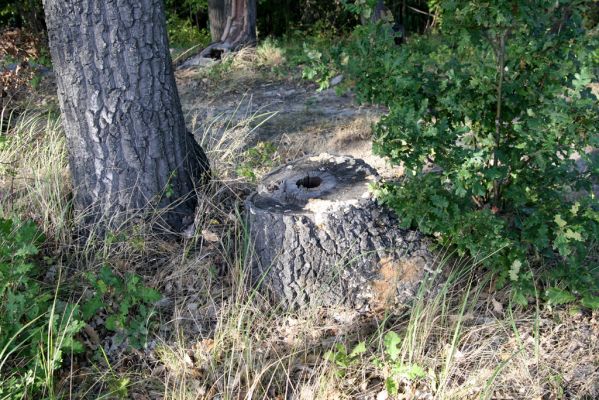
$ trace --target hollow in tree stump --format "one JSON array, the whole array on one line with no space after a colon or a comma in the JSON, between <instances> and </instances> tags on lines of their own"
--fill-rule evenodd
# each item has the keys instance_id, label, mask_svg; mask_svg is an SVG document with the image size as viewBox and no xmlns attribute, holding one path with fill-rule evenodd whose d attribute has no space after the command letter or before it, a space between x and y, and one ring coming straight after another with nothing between
<instances>
[{"instance_id":1,"label":"hollow in tree stump","mask_svg":"<svg viewBox=\"0 0 599 400\"><path fill-rule=\"evenodd\" d=\"M254 252L251 270L253 282L268 290L274 301L290 308L296 308L313 305L329 306L342 305L362 311L377 309L400 303L408 303L414 295L427 270L433 263L433 256L428 248L426 239L417 232L398 228L398 221L391 211L377 204L369 192L369 184L379 179L376 171L362 160L325 154L315 157L307 157L275 170L264 178L257 191L246 200L246 210L251 242Z\"/></svg>"}]
</instances>

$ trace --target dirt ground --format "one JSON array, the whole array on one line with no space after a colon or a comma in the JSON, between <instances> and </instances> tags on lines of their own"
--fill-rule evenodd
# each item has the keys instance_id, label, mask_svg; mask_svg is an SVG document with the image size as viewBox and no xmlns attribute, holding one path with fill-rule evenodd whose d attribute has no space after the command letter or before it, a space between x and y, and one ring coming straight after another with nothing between
<instances>
[{"instance_id":1,"label":"dirt ground","mask_svg":"<svg viewBox=\"0 0 599 400\"><path fill-rule=\"evenodd\" d=\"M392 178L401 174L400 168L390 166L385 160L372 153L371 128L384 112L383 108L366 105L358 105L351 93L338 95L334 87L318 93L316 85L290 74L282 76L251 68L233 68L225 73L211 75L210 66L178 70L176 77L183 108L190 125L194 125L193 121L201 121L205 124L218 118L236 121L253 117L255 130L248 138L246 146L250 147L261 141L273 142L286 161L305 155L312 155L324 152L361 158L374 167L384 178Z\"/></svg>"}]
</instances>

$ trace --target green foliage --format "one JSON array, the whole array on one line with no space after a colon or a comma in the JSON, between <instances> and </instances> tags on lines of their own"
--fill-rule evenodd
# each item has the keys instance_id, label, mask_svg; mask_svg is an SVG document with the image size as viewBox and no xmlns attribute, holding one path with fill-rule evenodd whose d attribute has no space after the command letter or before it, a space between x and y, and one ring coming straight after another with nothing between
<instances>
[{"instance_id":1,"label":"green foliage","mask_svg":"<svg viewBox=\"0 0 599 400\"><path fill-rule=\"evenodd\" d=\"M39 279L43 272L33 261L39 250L43 237L32 222L23 223L17 220L0 219L0 399L39 398L43 392L48 396L53 380L53 374L61 365L64 351L79 352L83 350L82 345L73 338L84 325L79 319L79 311L77 306L59 301L53 289L43 285Z\"/></svg>"},{"instance_id":2,"label":"green foliage","mask_svg":"<svg viewBox=\"0 0 599 400\"><path fill-rule=\"evenodd\" d=\"M294 31L302 31L304 36L313 36L324 32L338 34L342 32L346 32L354 26L359 21L351 13L347 12L341 1L336 0L257 0L257 27L261 35L272 35L276 36L287 35Z\"/></svg>"},{"instance_id":3,"label":"green foliage","mask_svg":"<svg viewBox=\"0 0 599 400\"><path fill-rule=\"evenodd\" d=\"M0 27L25 27L31 32L38 34L42 33L44 29L44 14L42 0L4 0L0 6Z\"/></svg>"},{"instance_id":4,"label":"green foliage","mask_svg":"<svg viewBox=\"0 0 599 400\"><path fill-rule=\"evenodd\" d=\"M372 14L372 12L378 1L379 0L356 0L352 1L346 0L342 0L344 7L350 12L357 15L366 20L370 18Z\"/></svg>"},{"instance_id":5,"label":"green foliage","mask_svg":"<svg viewBox=\"0 0 599 400\"><path fill-rule=\"evenodd\" d=\"M416 380L424 378L427 375L423 368L414 363L406 363L401 357L401 345L402 339L396 332L390 331L383 336L383 347L382 356L367 357L368 350L365 342L359 342L349 353L347 347L341 343L336 344L335 350L329 351L325 354L325 359L337 366L336 375L343 378L348 370L360 361L370 364L378 369L382 373L385 378L385 387L389 394L394 395L398 395L399 379Z\"/></svg>"},{"instance_id":6,"label":"green foliage","mask_svg":"<svg viewBox=\"0 0 599 400\"><path fill-rule=\"evenodd\" d=\"M167 20L167 29L170 46L176 48L188 48L193 46L197 46L200 48L207 46L211 41L210 33L205 29L199 29L195 26L193 26L190 20L181 18L175 15L171 15Z\"/></svg>"},{"instance_id":7,"label":"green foliage","mask_svg":"<svg viewBox=\"0 0 599 400\"><path fill-rule=\"evenodd\" d=\"M385 380L385 387L388 393L394 396L398 394L399 385L397 381L401 378L409 380L417 380L426 377L426 373L422 367L414 363L405 363L401 358L401 338L396 332L390 331L384 335L383 340L384 349L382 358L376 358L373 362L374 365L383 370L388 371L388 375Z\"/></svg>"},{"instance_id":8,"label":"green foliage","mask_svg":"<svg viewBox=\"0 0 599 400\"><path fill-rule=\"evenodd\" d=\"M148 327L153 315L153 304L162 298L159 292L143 285L139 276L129 273L122 278L115 274L110 267L103 266L97 275L90 273L88 279L92 286L93 294L91 298L83 304L81 308L84 320L89 320L101 311L105 319L105 328L116 333L116 339L121 342L127 340L132 347L138 348L144 345L149 332Z\"/></svg>"},{"instance_id":9,"label":"green foliage","mask_svg":"<svg viewBox=\"0 0 599 400\"><path fill-rule=\"evenodd\" d=\"M304 50L309 61L302 71L302 78L315 81L319 84L318 92L328 88L333 72L329 67L329 63L327 60L323 60L323 53L317 50L306 47L304 42Z\"/></svg>"},{"instance_id":10,"label":"green foliage","mask_svg":"<svg viewBox=\"0 0 599 400\"><path fill-rule=\"evenodd\" d=\"M285 59L290 66L304 66L308 64L312 61L310 51L315 51L325 54L320 57L331 61L335 60L330 53L336 46L336 44L340 39L327 32L318 32L311 34L307 34L301 31L294 31L280 39L276 39L276 44L284 50Z\"/></svg>"},{"instance_id":11,"label":"green foliage","mask_svg":"<svg viewBox=\"0 0 599 400\"><path fill-rule=\"evenodd\" d=\"M255 182L259 174L271 169L278 158L276 146L271 142L260 142L255 146L244 151L243 160L236 169L237 174L246 178L251 182Z\"/></svg>"},{"instance_id":12,"label":"green foliage","mask_svg":"<svg viewBox=\"0 0 599 400\"><path fill-rule=\"evenodd\" d=\"M341 343L337 343L334 351L329 351L325 353L324 358L330 362L334 363L338 367L336 374L340 377L344 377L346 370L359 361L360 357L367 351L365 342L360 342L348 353L347 347Z\"/></svg>"},{"instance_id":13,"label":"green foliage","mask_svg":"<svg viewBox=\"0 0 599 400\"><path fill-rule=\"evenodd\" d=\"M598 270L589 266L588 253L599 234L599 205L592 193L592 182L598 170L597 157L584 150L598 147L599 108L589 85L596 80L598 31L585 29L583 15L592 4L588 1L493 1L485 3L449 0L436 2L438 31L428 35L411 37L406 45L396 47L388 23L357 27L345 50L345 72L354 80L357 96L362 101L383 104L390 109L374 129L374 150L406 168L406 177L400 184L381 186L378 191L379 198L397 211L404 226L416 226L424 232L436 236L442 245L455 245L460 252L476 257L498 274L498 285L512 284L516 300L524 305L534 292L529 263L551 266L543 277L549 285L568 294L555 297L556 291L546 292L547 299L560 304L574 297L586 299L584 304L594 304L599 288ZM576 155L587 165L583 168L573 160Z\"/></svg>"},{"instance_id":14,"label":"green foliage","mask_svg":"<svg viewBox=\"0 0 599 400\"><path fill-rule=\"evenodd\" d=\"M274 42L282 51L287 69L280 71L285 76L294 71L288 68L301 67L302 78L316 82L319 86L319 91L329 88L331 79L339 73L339 69L336 64L336 60L340 58L339 52L341 48L339 44L342 39L333 35L325 31L308 34L305 32L295 31L290 34Z\"/></svg>"},{"instance_id":15,"label":"green foliage","mask_svg":"<svg viewBox=\"0 0 599 400\"><path fill-rule=\"evenodd\" d=\"M200 13L207 13L208 9L208 0L165 0L165 9L167 16L167 20L172 18L181 19L188 19Z\"/></svg>"},{"instance_id":16,"label":"green foliage","mask_svg":"<svg viewBox=\"0 0 599 400\"><path fill-rule=\"evenodd\" d=\"M233 68L234 55L230 54L226 54L221 60L221 61L214 64L209 67L206 72L204 72L210 81L217 82L225 78L226 75L230 73Z\"/></svg>"}]
</instances>

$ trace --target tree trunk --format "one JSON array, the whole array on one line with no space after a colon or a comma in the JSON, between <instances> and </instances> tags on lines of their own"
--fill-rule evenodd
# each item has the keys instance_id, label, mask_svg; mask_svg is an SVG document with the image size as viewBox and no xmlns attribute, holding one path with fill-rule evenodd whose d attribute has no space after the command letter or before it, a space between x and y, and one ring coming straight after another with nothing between
<instances>
[{"instance_id":1,"label":"tree trunk","mask_svg":"<svg viewBox=\"0 0 599 400\"><path fill-rule=\"evenodd\" d=\"M384 0L378 0L376 4L373 8L369 17L370 18L366 18L363 14L361 17L361 23L364 25L368 23L375 23L384 18L389 18L389 14L391 14L390 10L386 6Z\"/></svg>"},{"instance_id":2,"label":"tree trunk","mask_svg":"<svg viewBox=\"0 0 599 400\"><path fill-rule=\"evenodd\" d=\"M256 0L209 0L209 15L211 30L211 35L214 42L200 53L200 57L221 58L223 53L234 51L244 46L256 44Z\"/></svg>"},{"instance_id":3,"label":"tree trunk","mask_svg":"<svg viewBox=\"0 0 599 400\"><path fill-rule=\"evenodd\" d=\"M256 192L246 200L246 210L251 242L255 254L252 265L252 280L268 289L274 301L293 308L315 305L327 306L344 305L363 311L382 308L395 304L408 302L414 295L427 269L432 267L433 257L424 238L417 232L399 229L397 220L390 210L381 207L369 196L368 185L377 178L376 172L361 160L324 154L317 157L304 158L276 170L266 177Z\"/></svg>"},{"instance_id":4,"label":"tree trunk","mask_svg":"<svg viewBox=\"0 0 599 400\"><path fill-rule=\"evenodd\" d=\"M231 0L208 0L208 9L209 21L211 37L213 42L220 42L224 32L227 22L227 18L229 14L228 10L232 9L231 8Z\"/></svg>"},{"instance_id":5,"label":"tree trunk","mask_svg":"<svg viewBox=\"0 0 599 400\"><path fill-rule=\"evenodd\" d=\"M160 207L163 222L171 229L178 230L193 221L196 203L195 188L208 173L208 162L202 149L186 129L176 86L168 47L163 0L123 0L117 1L75 0L44 0L52 59L57 78L60 105L69 148L69 159L75 194L75 205L89 223L98 223L101 230L119 225L134 214L147 212Z\"/></svg>"}]
</instances>

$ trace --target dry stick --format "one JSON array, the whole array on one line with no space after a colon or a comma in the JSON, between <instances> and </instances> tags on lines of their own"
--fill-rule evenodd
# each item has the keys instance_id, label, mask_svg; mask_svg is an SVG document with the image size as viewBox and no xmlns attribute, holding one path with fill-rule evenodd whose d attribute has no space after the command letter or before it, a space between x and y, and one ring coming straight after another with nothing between
<instances>
[{"instance_id":1,"label":"dry stick","mask_svg":"<svg viewBox=\"0 0 599 400\"><path fill-rule=\"evenodd\" d=\"M498 163L498 151L500 144L501 113L502 105L502 90L505 66L505 38L508 32L504 30L499 39L499 48L497 49L497 53L499 73L499 80L497 88L497 102L495 124L495 146L493 160L493 166L497 169ZM494 203L497 208L499 205L499 183L497 178L495 178L493 183L494 197Z\"/></svg>"},{"instance_id":2,"label":"dry stick","mask_svg":"<svg viewBox=\"0 0 599 400\"><path fill-rule=\"evenodd\" d=\"M191 52L203 44L197 44L186 50L178 56L172 61L172 64L175 65L184 57ZM194 57L193 55L192 57Z\"/></svg>"},{"instance_id":3,"label":"dry stick","mask_svg":"<svg viewBox=\"0 0 599 400\"><path fill-rule=\"evenodd\" d=\"M425 15L429 17L434 17L435 15L430 13L416 8L411 6L408 6L406 7L413 11L420 14Z\"/></svg>"}]
</instances>

